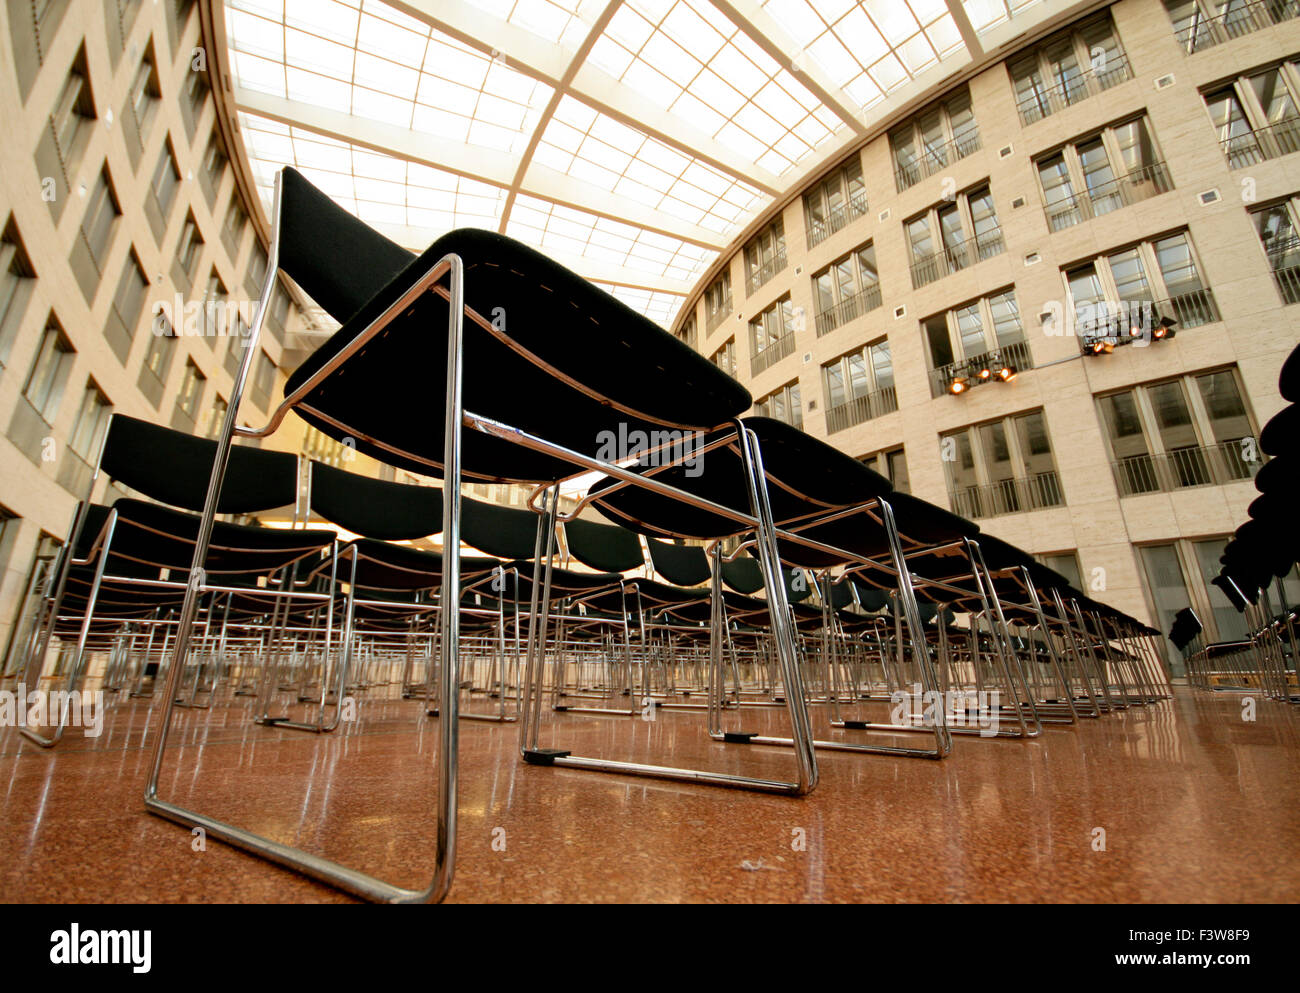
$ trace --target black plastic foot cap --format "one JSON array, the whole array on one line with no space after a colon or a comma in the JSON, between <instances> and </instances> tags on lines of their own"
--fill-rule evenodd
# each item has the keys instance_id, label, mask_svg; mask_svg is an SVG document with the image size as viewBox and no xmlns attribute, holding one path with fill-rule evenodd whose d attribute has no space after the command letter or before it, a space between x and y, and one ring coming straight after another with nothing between
<instances>
[{"instance_id":1,"label":"black plastic foot cap","mask_svg":"<svg viewBox=\"0 0 1300 993\"><path fill-rule=\"evenodd\" d=\"M568 756L572 753L568 751L549 749L533 749L524 751L524 759L527 764L542 766L553 766L556 759Z\"/></svg>"},{"instance_id":2,"label":"black plastic foot cap","mask_svg":"<svg viewBox=\"0 0 1300 993\"><path fill-rule=\"evenodd\" d=\"M750 744L752 740L756 735L755 733L735 732L724 732L723 737L723 741L727 743Z\"/></svg>"}]
</instances>

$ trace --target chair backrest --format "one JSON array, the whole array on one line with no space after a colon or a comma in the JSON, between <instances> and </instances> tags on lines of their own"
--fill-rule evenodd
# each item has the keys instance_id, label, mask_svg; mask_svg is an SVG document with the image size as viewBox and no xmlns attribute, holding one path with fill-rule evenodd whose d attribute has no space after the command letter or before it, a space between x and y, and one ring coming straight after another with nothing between
<instances>
[{"instance_id":1,"label":"chair backrest","mask_svg":"<svg viewBox=\"0 0 1300 993\"><path fill-rule=\"evenodd\" d=\"M282 173L280 220L279 265L309 296L339 322L344 324L414 259L415 255L383 236L310 184L298 171L288 166Z\"/></svg>"},{"instance_id":2,"label":"chair backrest","mask_svg":"<svg viewBox=\"0 0 1300 993\"><path fill-rule=\"evenodd\" d=\"M627 572L644 567L645 561L639 538L635 533L617 526L582 520L573 520L565 523L564 527L567 546L571 556L581 563L600 572L613 573Z\"/></svg>"},{"instance_id":3,"label":"chair backrest","mask_svg":"<svg viewBox=\"0 0 1300 993\"><path fill-rule=\"evenodd\" d=\"M702 547L696 546L677 545L648 538L647 543L655 570L672 584L682 587L697 586L711 581L711 570L707 555Z\"/></svg>"},{"instance_id":4,"label":"chair backrest","mask_svg":"<svg viewBox=\"0 0 1300 993\"><path fill-rule=\"evenodd\" d=\"M194 512L202 512L217 451L216 442L117 413L111 418L99 466L109 477L157 501ZM227 470L216 510L222 514L247 514L296 504L298 484L297 456L288 453L237 446L231 448Z\"/></svg>"},{"instance_id":5,"label":"chair backrest","mask_svg":"<svg viewBox=\"0 0 1300 993\"><path fill-rule=\"evenodd\" d=\"M387 481L361 476L314 461L310 465L310 509L334 525L361 536L388 541L417 539L442 533L443 494L440 488Z\"/></svg>"},{"instance_id":6,"label":"chair backrest","mask_svg":"<svg viewBox=\"0 0 1300 993\"><path fill-rule=\"evenodd\" d=\"M540 516L532 511L501 506L462 497L461 526L460 538L475 548L504 560L532 560L535 551L537 530Z\"/></svg>"},{"instance_id":7,"label":"chair backrest","mask_svg":"<svg viewBox=\"0 0 1300 993\"><path fill-rule=\"evenodd\" d=\"M1169 638L1180 651L1185 649L1202 631L1202 626L1194 611L1190 608L1184 608L1175 614L1169 634Z\"/></svg>"},{"instance_id":8,"label":"chair backrest","mask_svg":"<svg viewBox=\"0 0 1300 993\"><path fill-rule=\"evenodd\" d=\"M740 556L730 561L724 560L722 564L722 577L725 584L732 589L743 594L752 595L764 589L765 584L760 563L751 556ZM803 570L782 567L782 573L786 588L787 600L792 603L800 602L811 596L811 584Z\"/></svg>"}]
</instances>

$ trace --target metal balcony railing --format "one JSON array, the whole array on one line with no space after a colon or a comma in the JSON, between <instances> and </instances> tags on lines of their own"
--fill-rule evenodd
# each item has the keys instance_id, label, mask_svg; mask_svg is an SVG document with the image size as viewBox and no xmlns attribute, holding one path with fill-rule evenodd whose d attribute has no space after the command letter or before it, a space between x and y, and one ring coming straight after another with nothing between
<instances>
[{"instance_id":1,"label":"metal balcony railing","mask_svg":"<svg viewBox=\"0 0 1300 993\"><path fill-rule=\"evenodd\" d=\"M827 408L826 415L828 433L833 433L898 410L898 405L895 387L889 386L872 393L862 395L838 406Z\"/></svg>"},{"instance_id":2,"label":"metal balcony railing","mask_svg":"<svg viewBox=\"0 0 1300 993\"><path fill-rule=\"evenodd\" d=\"M915 259L911 267L913 289L918 289L943 277L1005 252L1005 242L1000 227L993 227L975 238L956 243L930 255Z\"/></svg>"},{"instance_id":3,"label":"metal balcony railing","mask_svg":"<svg viewBox=\"0 0 1300 993\"><path fill-rule=\"evenodd\" d=\"M924 151L911 162L895 164L896 190L901 193L924 179L937 174L948 168L951 164L964 158L979 150L982 146L979 132L935 146L930 145L924 146Z\"/></svg>"},{"instance_id":4,"label":"metal balcony railing","mask_svg":"<svg viewBox=\"0 0 1300 993\"><path fill-rule=\"evenodd\" d=\"M756 353L751 360L751 375L756 376L786 357L792 354L794 350L794 332L788 332L761 351Z\"/></svg>"},{"instance_id":5,"label":"metal balcony railing","mask_svg":"<svg viewBox=\"0 0 1300 993\"><path fill-rule=\"evenodd\" d=\"M1096 95L1132 78L1133 72L1126 56L1121 53L1096 69L1090 67L1071 79L1051 87L1037 89L1021 98L1017 104L1022 124L1029 125L1071 106L1089 97Z\"/></svg>"},{"instance_id":6,"label":"metal balcony railing","mask_svg":"<svg viewBox=\"0 0 1300 993\"><path fill-rule=\"evenodd\" d=\"M1290 305L1300 303L1300 237L1292 237L1268 246L1266 250L1275 283L1285 304Z\"/></svg>"},{"instance_id":7,"label":"metal balcony railing","mask_svg":"<svg viewBox=\"0 0 1300 993\"><path fill-rule=\"evenodd\" d=\"M1212 485L1225 485L1232 482L1251 479L1262 465L1255 439L1245 438L1204 447L1188 446L1161 453L1130 456L1111 462L1119 493L1122 497Z\"/></svg>"},{"instance_id":8,"label":"metal balcony railing","mask_svg":"<svg viewBox=\"0 0 1300 993\"><path fill-rule=\"evenodd\" d=\"M1222 139L1220 143L1231 169L1238 169L1300 151L1300 115L1284 119L1267 127L1253 130L1244 134Z\"/></svg>"},{"instance_id":9,"label":"metal balcony railing","mask_svg":"<svg viewBox=\"0 0 1300 993\"><path fill-rule=\"evenodd\" d=\"M806 228L807 245L811 248L842 229L858 218L865 215L869 208L866 193L860 193L832 212L826 218L810 221Z\"/></svg>"},{"instance_id":10,"label":"metal balcony railing","mask_svg":"<svg viewBox=\"0 0 1300 993\"><path fill-rule=\"evenodd\" d=\"M1226 41L1232 40L1296 17L1300 15L1300 0L1240 0L1219 14L1205 17L1198 12L1187 25L1175 31L1176 39L1186 54L1194 54Z\"/></svg>"},{"instance_id":11,"label":"metal balcony railing","mask_svg":"<svg viewBox=\"0 0 1300 993\"><path fill-rule=\"evenodd\" d=\"M1032 358L1027 342L1022 340L1017 342L1011 342L991 351L965 359L944 365L932 371L930 375L930 382L932 397L938 397L947 393L955 377L969 372L971 376L977 374L979 369L987 367L996 371L1004 365L1009 365L1020 371L1033 368Z\"/></svg>"},{"instance_id":12,"label":"metal balcony railing","mask_svg":"<svg viewBox=\"0 0 1300 993\"><path fill-rule=\"evenodd\" d=\"M882 293L879 283L870 286L856 294L841 301L827 309L815 315L816 335L820 337L858 317L880 307L882 303Z\"/></svg>"},{"instance_id":13,"label":"metal balcony railing","mask_svg":"<svg viewBox=\"0 0 1300 993\"><path fill-rule=\"evenodd\" d=\"M1133 327L1148 333L1164 318L1169 318L1176 322L1174 331L1189 330L1219 321L1221 317L1212 289L1198 286L1188 288L1162 301L1137 300L1114 303L1105 301L1077 309L1074 316L1075 334L1086 342L1095 339L1111 339L1116 341L1130 337Z\"/></svg>"},{"instance_id":14,"label":"metal balcony railing","mask_svg":"<svg viewBox=\"0 0 1300 993\"><path fill-rule=\"evenodd\" d=\"M1121 177L1044 207L1050 230L1055 232L1168 192L1174 188L1164 162L1158 162L1141 168Z\"/></svg>"},{"instance_id":15,"label":"metal balcony railing","mask_svg":"<svg viewBox=\"0 0 1300 993\"><path fill-rule=\"evenodd\" d=\"M787 265L787 257L784 247L776 255L761 266L750 268L746 277L747 294L751 294L771 280L777 274L785 269Z\"/></svg>"},{"instance_id":16,"label":"metal balcony railing","mask_svg":"<svg viewBox=\"0 0 1300 993\"><path fill-rule=\"evenodd\" d=\"M986 518L1055 507L1063 504L1063 494L1055 470L1030 476L1009 478L990 484L950 490L949 496L954 512L970 519Z\"/></svg>"}]
</instances>

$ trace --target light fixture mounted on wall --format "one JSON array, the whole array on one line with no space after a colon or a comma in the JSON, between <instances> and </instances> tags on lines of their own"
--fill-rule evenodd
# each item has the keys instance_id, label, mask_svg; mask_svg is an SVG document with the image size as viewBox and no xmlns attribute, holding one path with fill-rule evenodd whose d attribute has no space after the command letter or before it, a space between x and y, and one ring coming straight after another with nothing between
<instances>
[{"instance_id":1,"label":"light fixture mounted on wall","mask_svg":"<svg viewBox=\"0 0 1300 993\"><path fill-rule=\"evenodd\" d=\"M1010 363L1004 362L999 354L994 353L987 356L981 361L953 368L947 391L953 395L965 394L975 387L993 382L1008 383L1014 380L1018 374L1018 368Z\"/></svg>"},{"instance_id":2,"label":"light fixture mounted on wall","mask_svg":"<svg viewBox=\"0 0 1300 993\"><path fill-rule=\"evenodd\" d=\"M1082 350L1085 355L1096 356L1113 353L1117 347L1143 342L1147 343L1167 341L1176 337L1175 327L1177 322L1170 317L1154 315L1155 319L1150 322L1136 320L1128 323L1127 333L1121 331L1114 321L1101 333L1083 334L1082 339Z\"/></svg>"}]
</instances>

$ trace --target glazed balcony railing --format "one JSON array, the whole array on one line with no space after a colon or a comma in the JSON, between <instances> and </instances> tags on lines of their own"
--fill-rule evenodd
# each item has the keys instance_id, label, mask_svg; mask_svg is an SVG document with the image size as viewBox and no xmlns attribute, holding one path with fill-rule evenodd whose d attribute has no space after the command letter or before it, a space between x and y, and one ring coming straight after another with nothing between
<instances>
[{"instance_id":1,"label":"glazed balcony railing","mask_svg":"<svg viewBox=\"0 0 1300 993\"><path fill-rule=\"evenodd\" d=\"M1064 503L1063 494L1055 470L1029 476L1009 478L990 484L950 490L949 494L953 512L970 519L987 518L1060 506Z\"/></svg>"},{"instance_id":2,"label":"glazed balcony railing","mask_svg":"<svg viewBox=\"0 0 1300 993\"><path fill-rule=\"evenodd\" d=\"M720 303L718 309L710 311L706 305L706 332L712 332L730 315L732 307L732 298L729 292Z\"/></svg>"},{"instance_id":3,"label":"glazed balcony railing","mask_svg":"<svg viewBox=\"0 0 1300 993\"><path fill-rule=\"evenodd\" d=\"M1175 31L1176 39L1186 54L1192 54L1300 16L1300 0L1239 0L1221 13L1206 17L1197 12L1189 22Z\"/></svg>"},{"instance_id":4,"label":"glazed balcony railing","mask_svg":"<svg viewBox=\"0 0 1300 993\"><path fill-rule=\"evenodd\" d=\"M1032 358L1027 342L1021 341L1009 343L989 352L941 366L930 372L931 396L936 398L948 393L955 378L962 376L969 378L977 375L981 368L990 368L995 372L1004 366L1011 366L1019 372L1033 368Z\"/></svg>"},{"instance_id":5,"label":"glazed balcony railing","mask_svg":"<svg viewBox=\"0 0 1300 993\"><path fill-rule=\"evenodd\" d=\"M1265 161L1300 151L1300 115L1284 119L1267 127L1253 130L1243 134L1221 139L1220 143L1231 169L1245 168Z\"/></svg>"},{"instance_id":6,"label":"glazed balcony railing","mask_svg":"<svg viewBox=\"0 0 1300 993\"><path fill-rule=\"evenodd\" d=\"M882 292L880 286L877 282L854 295L838 302L826 310L816 314L815 319L816 335L820 337L841 326L881 306L882 302Z\"/></svg>"},{"instance_id":7,"label":"glazed balcony railing","mask_svg":"<svg viewBox=\"0 0 1300 993\"><path fill-rule=\"evenodd\" d=\"M1123 497L1203 486L1221 485L1253 478L1262 464L1255 439L1245 438L1204 447L1188 446L1161 453L1130 456L1111 462L1119 493Z\"/></svg>"},{"instance_id":8,"label":"glazed balcony railing","mask_svg":"<svg viewBox=\"0 0 1300 993\"><path fill-rule=\"evenodd\" d=\"M784 335L753 356L751 360L751 375L756 376L786 357L792 354L794 350L794 332L789 332Z\"/></svg>"},{"instance_id":9,"label":"glazed balcony railing","mask_svg":"<svg viewBox=\"0 0 1300 993\"><path fill-rule=\"evenodd\" d=\"M1050 230L1056 232L1168 192L1174 188L1164 162L1158 162L1141 168L1126 175L1047 205L1045 211Z\"/></svg>"},{"instance_id":10,"label":"glazed balcony railing","mask_svg":"<svg viewBox=\"0 0 1300 993\"><path fill-rule=\"evenodd\" d=\"M806 228L807 245L811 248L866 214L869 208L866 193L859 193L824 218L820 219L810 220Z\"/></svg>"},{"instance_id":11,"label":"glazed balcony railing","mask_svg":"<svg viewBox=\"0 0 1300 993\"><path fill-rule=\"evenodd\" d=\"M911 162L895 164L896 190L900 193L915 185L924 179L937 174L949 168L951 164L972 154L982 148L980 134L976 133L935 146L927 145L922 153Z\"/></svg>"},{"instance_id":12,"label":"glazed balcony railing","mask_svg":"<svg viewBox=\"0 0 1300 993\"><path fill-rule=\"evenodd\" d=\"M946 247L938 252L915 259L911 267L912 288L917 289L944 277L1002 253L1005 249L1005 242L1000 227L993 227L973 239L968 239Z\"/></svg>"},{"instance_id":13,"label":"glazed balcony railing","mask_svg":"<svg viewBox=\"0 0 1300 993\"><path fill-rule=\"evenodd\" d=\"M1030 125L1092 96L1096 95L1132 78L1133 72L1126 56L1121 54L1107 60L1105 64L1084 71L1070 79L1051 87L1037 88L1022 97L1017 103L1022 125Z\"/></svg>"},{"instance_id":14,"label":"glazed balcony railing","mask_svg":"<svg viewBox=\"0 0 1300 993\"><path fill-rule=\"evenodd\" d=\"M833 433L898 410L898 405L895 387L889 386L872 393L862 395L837 406L826 408L827 433Z\"/></svg>"},{"instance_id":15,"label":"glazed balcony railing","mask_svg":"<svg viewBox=\"0 0 1300 993\"><path fill-rule=\"evenodd\" d=\"M787 267L787 257L784 247L771 259L759 266L749 268L746 278L747 294L751 294L771 280L776 275Z\"/></svg>"}]
</instances>

